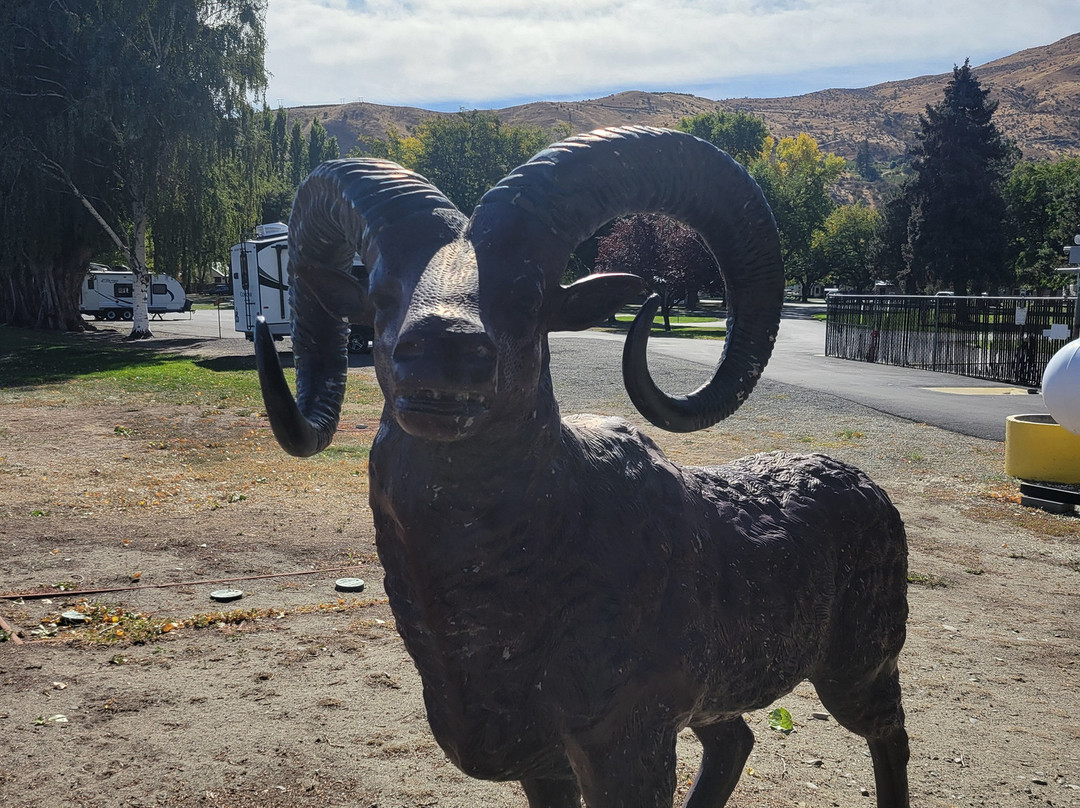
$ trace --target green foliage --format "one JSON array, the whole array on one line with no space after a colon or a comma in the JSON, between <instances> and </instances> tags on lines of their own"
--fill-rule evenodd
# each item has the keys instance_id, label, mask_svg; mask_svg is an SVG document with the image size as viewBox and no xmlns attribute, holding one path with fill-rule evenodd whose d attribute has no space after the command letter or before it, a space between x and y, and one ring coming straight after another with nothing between
<instances>
[{"instance_id":1,"label":"green foliage","mask_svg":"<svg viewBox=\"0 0 1080 808\"><path fill-rule=\"evenodd\" d=\"M181 157L170 170L173 180L154 192L151 207L153 223L150 234L155 271L168 273L189 284L209 282L213 265L227 260L228 250L239 234L250 231L261 219L268 201L284 190L274 171L270 140L272 119L268 109L259 114L248 108L228 124L230 148L211 147L201 140L190 140ZM290 200L293 191L290 187L286 192Z\"/></svg>"},{"instance_id":2,"label":"green foliage","mask_svg":"<svg viewBox=\"0 0 1080 808\"><path fill-rule=\"evenodd\" d=\"M643 278L647 291L660 295L660 307L666 330L670 330L671 308L681 301L694 301L699 290L723 285L715 259L697 232L669 217L655 214L639 214L616 220L607 235L598 240L595 268L599 272L629 272Z\"/></svg>"},{"instance_id":3,"label":"green foliage","mask_svg":"<svg viewBox=\"0 0 1080 808\"><path fill-rule=\"evenodd\" d=\"M307 151L308 155L307 168L308 174L325 160L337 159L340 155L336 137L330 137L320 119L316 115L309 131Z\"/></svg>"},{"instance_id":4,"label":"green foliage","mask_svg":"<svg viewBox=\"0 0 1080 808\"><path fill-rule=\"evenodd\" d=\"M769 131L763 119L750 113L717 111L710 113L704 113L681 119L676 127L680 131L686 132L712 143L729 154L736 160L745 165L749 163L760 154L769 135Z\"/></svg>"},{"instance_id":5,"label":"green foliage","mask_svg":"<svg viewBox=\"0 0 1080 808\"><path fill-rule=\"evenodd\" d=\"M819 273L828 278L836 285L856 291L870 291L875 280L873 267L870 261L870 247L881 215L862 203L837 207L828 215L821 229L814 232L811 239L812 259Z\"/></svg>"},{"instance_id":6,"label":"green foliage","mask_svg":"<svg viewBox=\"0 0 1080 808\"><path fill-rule=\"evenodd\" d=\"M794 723L791 714L785 708L779 707L772 710L769 714L769 724L770 728L781 732L786 735L794 731Z\"/></svg>"},{"instance_id":7,"label":"green foliage","mask_svg":"<svg viewBox=\"0 0 1080 808\"><path fill-rule=\"evenodd\" d=\"M302 126L299 121L295 121L290 131L288 145L289 163L289 181L293 188L298 187L306 174L308 150L304 140Z\"/></svg>"},{"instance_id":8,"label":"green foliage","mask_svg":"<svg viewBox=\"0 0 1080 808\"><path fill-rule=\"evenodd\" d=\"M942 576L928 573L914 572L909 572L907 579L908 583L914 585L923 586L929 589L944 588L949 585L948 579Z\"/></svg>"},{"instance_id":9,"label":"green foliage","mask_svg":"<svg viewBox=\"0 0 1080 808\"><path fill-rule=\"evenodd\" d=\"M79 328L78 287L88 262L109 240L125 254L125 263L140 272L148 269L147 237L156 228L161 232L157 267L189 267L196 258L191 235L212 232L223 211L244 203L230 184L222 187L250 103L266 85L262 0L176 3L171 0L115 0L43 7L30 0L14 0L0 6L0 142L6 143L0 169L5 198L0 230L7 248L0 254L0 279L11 293L0 308L0 321L58 328Z\"/></svg>"},{"instance_id":10,"label":"green foliage","mask_svg":"<svg viewBox=\"0 0 1080 808\"><path fill-rule=\"evenodd\" d=\"M846 163L843 158L821 151L815 140L803 132L795 138L789 137L778 140L768 136L760 155L750 166L750 173L761 187L772 209L780 234L782 252L788 279L802 284L804 301L808 295L810 286L824 278L824 269L813 261L812 248L814 232L823 228L826 220L836 206L828 191L845 171Z\"/></svg>"},{"instance_id":11,"label":"green foliage","mask_svg":"<svg viewBox=\"0 0 1080 808\"><path fill-rule=\"evenodd\" d=\"M921 116L917 141L912 150L912 175L882 205L882 215L871 249L871 260L883 277L899 282L908 294L950 289L959 294L984 291L995 292L1002 286L1011 286L1016 279L1007 256L1008 216L1003 188L1017 157L1017 150L1001 136L991 120L997 108L966 63L955 69L942 101ZM1031 205L1015 221L1014 240L1017 267L1032 266L1031 244L1044 242L1036 194L1019 175L1009 201L1015 206L1027 196Z\"/></svg>"},{"instance_id":12,"label":"green foliage","mask_svg":"<svg viewBox=\"0 0 1080 808\"><path fill-rule=\"evenodd\" d=\"M385 141L369 141L366 145L371 155L392 160L423 175L436 186L463 212L471 211L485 192L514 168L524 162L549 143L551 136L539 128L507 126L492 112L472 110L445 116L434 116L423 121L407 137L395 132L388 132Z\"/></svg>"},{"instance_id":13,"label":"green foliage","mask_svg":"<svg viewBox=\"0 0 1080 808\"><path fill-rule=\"evenodd\" d=\"M876 271L880 279L905 283L904 293L915 294L921 291L914 283L914 279L907 270L910 258L910 250L908 240L908 224L911 217L912 199L904 186L887 196L881 206L881 211L869 249L869 261Z\"/></svg>"},{"instance_id":14,"label":"green foliage","mask_svg":"<svg viewBox=\"0 0 1080 808\"><path fill-rule=\"evenodd\" d=\"M869 182L874 182L880 179L881 175L874 163L870 147L869 141L864 139L860 144L856 155L855 168L860 177Z\"/></svg>"},{"instance_id":15,"label":"green foliage","mask_svg":"<svg viewBox=\"0 0 1080 808\"><path fill-rule=\"evenodd\" d=\"M1004 188L1004 195L1009 208L1011 223L1011 254L1014 269L1021 284L1028 287L1057 289L1074 280L1074 276L1053 273L1054 269L1064 265L1063 247L1073 244L1073 238L1080 230L1080 158L1063 158L1055 162L1040 163L1022 162L1015 167Z\"/></svg>"},{"instance_id":16,"label":"green foliage","mask_svg":"<svg viewBox=\"0 0 1080 808\"><path fill-rule=\"evenodd\" d=\"M269 110L264 111L264 120L267 124L270 153L270 166L273 173L284 176L288 170L289 146L289 141L287 125L287 117L283 108L279 108L274 115L272 122L268 122Z\"/></svg>"},{"instance_id":17,"label":"green foliage","mask_svg":"<svg viewBox=\"0 0 1080 808\"><path fill-rule=\"evenodd\" d=\"M941 103L925 110L913 150L913 177L905 189L909 201L908 240L910 255L906 272L920 289L950 288L957 293L993 291L1011 278L1006 260L1006 210L1001 188L1016 156L1014 148L1003 138L991 121L998 103L987 100L988 91L982 88L966 60L962 67L955 67Z\"/></svg>"}]
</instances>

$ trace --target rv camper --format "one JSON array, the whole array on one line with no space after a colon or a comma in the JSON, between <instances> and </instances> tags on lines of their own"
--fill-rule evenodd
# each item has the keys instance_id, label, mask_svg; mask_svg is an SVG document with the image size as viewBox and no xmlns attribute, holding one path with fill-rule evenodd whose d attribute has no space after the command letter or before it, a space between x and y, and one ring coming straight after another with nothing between
<instances>
[{"instance_id":1,"label":"rv camper","mask_svg":"<svg viewBox=\"0 0 1080 808\"><path fill-rule=\"evenodd\" d=\"M133 296L136 279L134 273L124 268L112 268L99 264L92 264L82 283L80 306L80 312L100 320L123 320L128 321L133 319ZM186 297L185 291L179 282L168 276L160 274L153 276L148 293L148 313L153 316L171 312L187 312L191 310L191 303Z\"/></svg>"},{"instance_id":2,"label":"rv camper","mask_svg":"<svg viewBox=\"0 0 1080 808\"><path fill-rule=\"evenodd\" d=\"M253 340L256 319L260 314L264 317L272 335L279 339L290 334L289 261L286 224L281 223L258 225L255 238L235 245L231 248L230 261L234 306L235 330ZM373 333L371 328L353 324L348 347L350 351L368 352ZM357 255L352 269L354 276L362 283L367 283L367 272Z\"/></svg>"},{"instance_id":3,"label":"rv camper","mask_svg":"<svg viewBox=\"0 0 1080 808\"><path fill-rule=\"evenodd\" d=\"M282 223L258 225L255 238L235 245L230 250L230 261L234 306L235 330L252 340L256 319L260 314L264 317L273 335L277 338L290 333L290 308L288 290L287 226Z\"/></svg>"}]
</instances>

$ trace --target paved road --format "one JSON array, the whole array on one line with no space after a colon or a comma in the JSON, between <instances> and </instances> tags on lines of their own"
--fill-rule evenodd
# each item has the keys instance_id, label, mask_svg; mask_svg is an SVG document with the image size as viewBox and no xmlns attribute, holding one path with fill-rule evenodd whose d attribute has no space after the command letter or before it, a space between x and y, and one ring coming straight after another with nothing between
<instances>
[{"instance_id":1,"label":"paved road","mask_svg":"<svg viewBox=\"0 0 1080 808\"><path fill-rule=\"evenodd\" d=\"M169 313L162 315L161 319L152 319L149 324L154 336L204 339L218 337L229 339L244 339L244 335L235 331L234 312L231 306L218 309L201 309L186 313ZM96 327L113 327L125 333L131 329L131 323L103 323L95 322Z\"/></svg>"},{"instance_id":2,"label":"paved road","mask_svg":"<svg viewBox=\"0 0 1080 808\"><path fill-rule=\"evenodd\" d=\"M788 305L782 322L776 349L765 373L765 379L830 394L892 415L984 439L1004 441L1006 416L1021 413L1046 413L1041 395L1018 387L952 375L841 360L824 356L825 323L808 318L814 309ZM211 338L220 336L224 339L244 339L234 330L232 309L194 311L189 315L166 315L166 319L150 323L157 336ZM719 344L713 340L653 339L650 343L651 364L659 370L666 357L676 358L709 369L718 359ZM552 350L556 354L563 340L593 340L596 363L617 368L622 336L595 332L553 335ZM129 328L128 324L116 324L116 328Z\"/></svg>"},{"instance_id":3,"label":"paved road","mask_svg":"<svg viewBox=\"0 0 1080 808\"><path fill-rule=\"evenodd\" d=\"M952 375L837 359L824 356L825 324L808 318L804 310L789 306L782 321L776 348L764 374L765 379L827 393L896 416L971 436L998 441L1004 441L1006 416L1014 414L1047 412L1040 394L1030 392L1025 388ZM676 357L707 368L713 367L718 359L718 344L712 340L651 339L649 350L651 366L658 366L665 357ZM622 342L622 336L593 332L570 335L554 335L553 354L560 339L587 339Z\"/></svg>"},{"instance_id":4,"label":"paved road","mask_svg":"<svg viewBox=\"0 0 1080 808\"><path fill-rule=\"evenodd\" d=\"M817 321L786 319L782 323L777 349L766 370L765 377L802 387L826 391L845 399L894 415L918 422L923 422L963 434L998 441L1004 441L1006 417L1013 414L1047 412L1041 394L1029 392L1028 388L947 374L838 359L824 356L825 324Z\"/></svg>"}]
</instances>

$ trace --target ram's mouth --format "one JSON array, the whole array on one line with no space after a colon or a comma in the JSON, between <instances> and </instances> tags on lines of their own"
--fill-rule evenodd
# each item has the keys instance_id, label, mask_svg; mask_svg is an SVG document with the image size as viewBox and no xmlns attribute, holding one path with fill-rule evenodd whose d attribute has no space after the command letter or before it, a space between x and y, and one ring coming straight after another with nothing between
<instances>
[{"instance_id":1,"label":"ram's mouth","mask_svg":"<svg viewBox=\"0 0 1080 808\"><path fill-rule=\"evenodd\" d=\"M490 399L479 392L449 392L429 390L416 390L397 396L394 400L397 421L404 430L416 437L439 441L453 441L462 439L471 434L485 422L485 417L490 411Z\"/></svg>"},{"instance_id":2,"label":"ram's mouth","mask_svg":"<svg viewBox=\"0 0 1080 808\"><path fill-rule=\"evenodd\" d=\"M475 417L487 411L490 405L488 397L478 392L447 392L423 389L408 392L410 393L396 397L395 406L399 413L451 417Z\"/></svg>"}]
</instances>

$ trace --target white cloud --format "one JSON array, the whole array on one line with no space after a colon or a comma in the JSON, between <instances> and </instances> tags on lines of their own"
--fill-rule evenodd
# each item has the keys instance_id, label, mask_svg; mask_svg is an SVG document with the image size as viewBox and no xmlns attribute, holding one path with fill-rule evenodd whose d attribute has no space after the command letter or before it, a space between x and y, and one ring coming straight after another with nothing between
<instances>
[{"instance_id":1,"label":"white cloud","mask_svg":"<svg viewBox=\"0 0 1080 808\"><path fill-rule=\"evenodd\" d=\"M746 94L782 95L784 85L799 93L832 85L798 86L816 78L853 87L925 73L943 73L970 55L973 64L1080 32L1080 5L1074 0L999 0L992 5L982 0L895 0L887 4L866 0L551 0L542 3L497 0L270 0L267 24L269 69L273 74L267 100L273 105L335 103L343 99L444 108L498 106L511 101L558 97L583 98L623 89L690 91L712 97ZM743 88L723 96L723 88Z\"/></svg>"}]
</instances>

